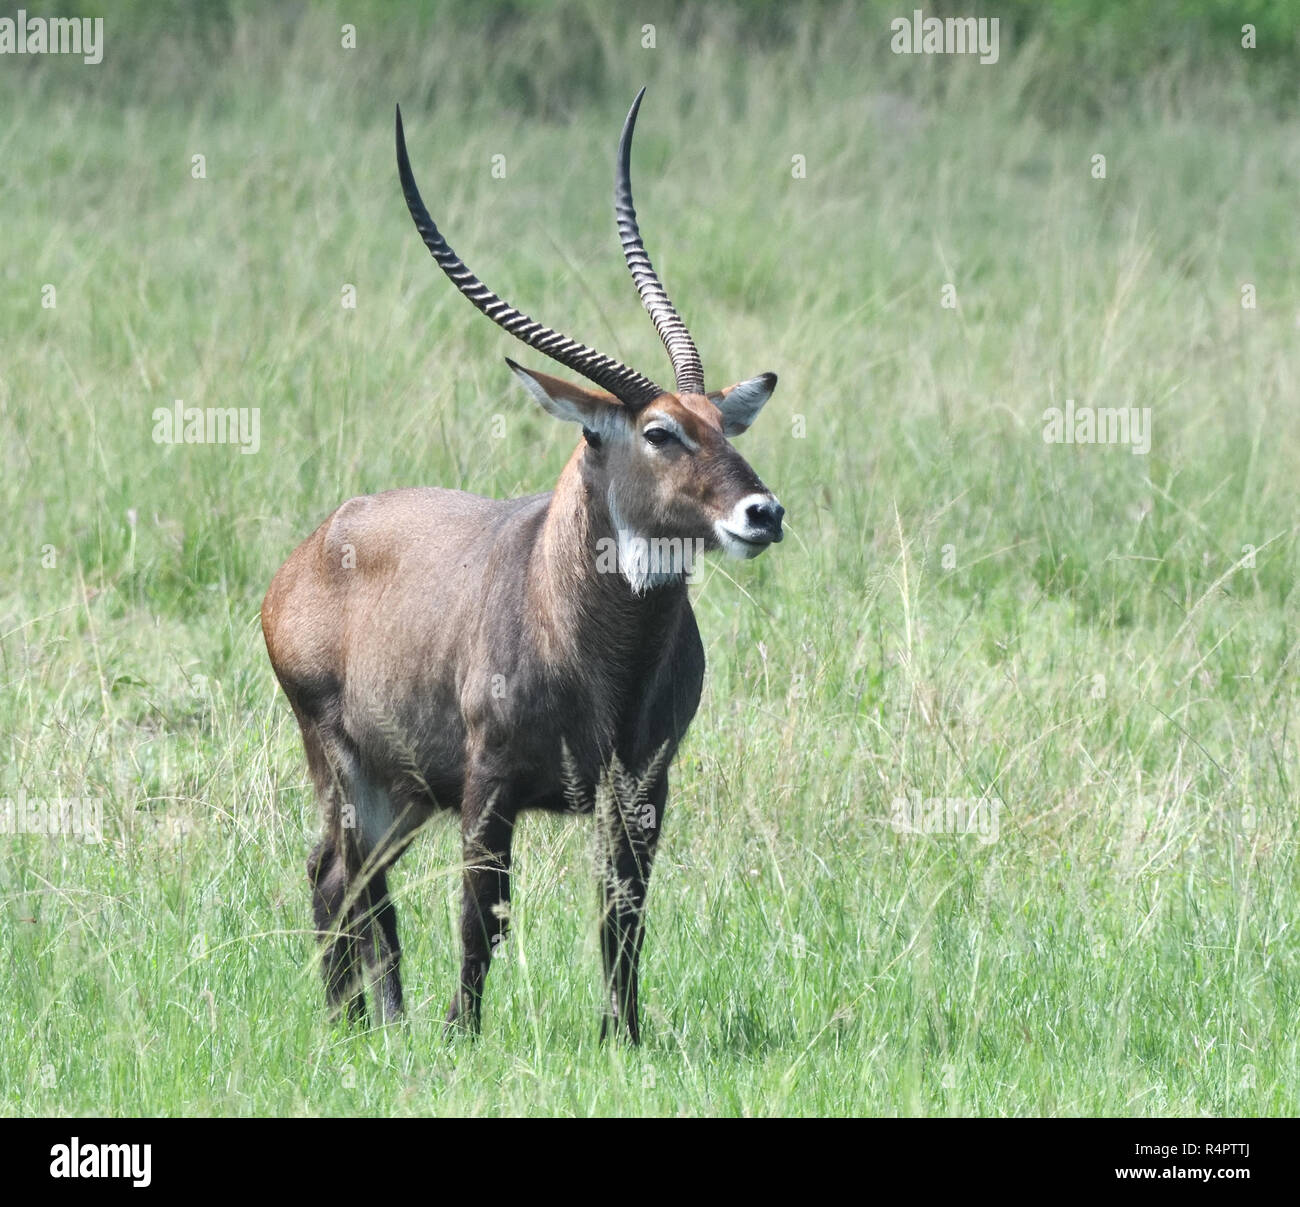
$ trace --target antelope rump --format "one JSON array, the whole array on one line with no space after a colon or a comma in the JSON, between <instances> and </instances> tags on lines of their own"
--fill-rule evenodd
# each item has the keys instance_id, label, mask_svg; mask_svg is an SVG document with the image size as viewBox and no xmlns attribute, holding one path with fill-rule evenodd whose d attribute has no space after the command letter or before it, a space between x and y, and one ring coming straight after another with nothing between
<instances>
[{"instance_id":1,"label":"antelope rump","mask_svg":"<svg viewBox=\"0 0 1300 1207\"><path fill-rule=\"evenodd\" d=\"M508 333L593 383L596 390L507 362L531 396L553 416L581 425L582 438L550 493L501 501L436 487L401 489L349 500L330 515L277 572L262 606L262 624L271 662L298 722L323 818L323 834L307 864L327 998L332 1011L364 1018L366 980L373 981L379 1018L389 1020L402 1012L398 932L386 873L422 825L440 808L459 813L463 848L462 960L446 1023L477 1030L488 963L508 924L512 831L521 809L596 812L602 856L601 937L606 1007L601 1029L638 1041L638 970L648 879L663 821L670 762L697 709L704 670L703 648L687 594L685 567L648 557L657 542L679 542L750 559L781 538L783 508L729 441L752 423L777 382L771 373L708 393L695 344L658 279L640 237L630 186L630 149L643 88L626 117L616 157L615 210L627 266L672 362L674 391L516 311L477 279L445 241L420 199L397 110L396 157L407 208L438 266L473 304ZM618 550L613 573L600 556L609 547Z\"/></svg>"}]
</instances>

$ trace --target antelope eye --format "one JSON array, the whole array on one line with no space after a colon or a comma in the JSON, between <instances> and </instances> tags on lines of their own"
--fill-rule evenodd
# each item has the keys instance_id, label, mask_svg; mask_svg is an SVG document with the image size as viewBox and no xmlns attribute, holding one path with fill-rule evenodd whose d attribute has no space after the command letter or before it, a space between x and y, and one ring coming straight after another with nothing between
<instances>
[{"instance_id":1,"label":"antelope eye","mask_svg":"<svg viewBox=\"0 0 1300 1207\"><path fill-rule=\"evenodd\" d=\"M658 427L653 427L645 430L643 434L646 441L653 446L660 447L674 440L675 436L671 432L666 429Z\"/></svg>"}]
</instances>

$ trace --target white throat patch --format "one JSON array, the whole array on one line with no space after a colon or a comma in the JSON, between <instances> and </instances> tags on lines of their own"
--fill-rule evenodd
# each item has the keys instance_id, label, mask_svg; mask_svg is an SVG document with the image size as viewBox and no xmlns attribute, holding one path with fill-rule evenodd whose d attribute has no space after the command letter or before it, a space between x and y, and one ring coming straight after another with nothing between
<instances>
[{"instance_id":1,"label":"white throat patch","mask_svg":"<svg viewBox=\"0 0 1300 1207\"><path fill-rule=\"evenodd\" d=\"M618 571L636 594L643 594L651 589L669 584L690 570L680 555L674 558L664 548L665 542L647 537L626 525L622 519L615 496L615 484L610 482L607 492L607 509L617 544L617 561Z\"/></svg>"}]
</instances>

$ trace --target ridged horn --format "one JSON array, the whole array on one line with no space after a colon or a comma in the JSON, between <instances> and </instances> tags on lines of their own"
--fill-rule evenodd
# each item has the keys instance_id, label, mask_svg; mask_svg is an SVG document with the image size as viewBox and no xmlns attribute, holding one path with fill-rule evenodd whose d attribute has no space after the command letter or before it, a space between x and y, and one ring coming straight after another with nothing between
<instances>
[{"instance_id":1,"label":"ridged horn","mask_svg":"<svg viewBox=\"0 0 1300 1207\"><path fill-rule=\"evenodd\" d=\"M644 306L649 313L671 359L678 392L704 393L704 384L702 364L694 342L686 326L674 308L648 256L638 227L630 180L630 153L636 119L645 90L644 86L637 95L628 113L619 143L616 171L614 201L618 230L626 261Z\"/></svg>"},{"instance_id":2,"label":"ridged horn","mask_svg":"<svg viewBox=\"0 0 1300 1207\"><path fill-rule=\"evenodd\" d=\"M396 149L399 174L406 203L417 230L442 271L476 308L517 339L580 374L631 407L640 408L663 392L654 382L624 365L536 321L505 302L474 275L443 238L421 199L409 162L399 105L396 112Z\"/></svg>"}]
</instances>

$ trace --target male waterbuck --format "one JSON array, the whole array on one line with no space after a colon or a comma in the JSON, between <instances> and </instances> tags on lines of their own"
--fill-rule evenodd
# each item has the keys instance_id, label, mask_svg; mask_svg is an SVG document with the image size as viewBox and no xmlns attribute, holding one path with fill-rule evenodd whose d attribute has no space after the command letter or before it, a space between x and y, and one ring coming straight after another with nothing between
<instances>
[{"instance_id":1,"label":"male waterbuck","mask_svg":"<svg viewBox=\"0 0 1300 1207\"><path fill-rule=\"evenodd\" d=\"M473 275L443 238L424 206L411 171L398 110L395 143L402 190L415 226L443 272L477 308L512 335L596 384L596 391L506 362L545 411L580 425L583 437L550 493L502 501L435 487L394 490L345 502L292 554L270 585L261 613L270 660L298 721L323 815L323 837L307 862L327 995L332 1011L364 1018L364 979L374 980L379 1016L386 1021L402 1010L398 934L385 874L421 825L439 808L459 811L463 846L462 964L447 1020L477 1030L486 971L508 923L512 829L520 809L591 811L612 777L632 786L604 811L601 933L606 1007L602 1027L638 1041L637 973L647 883L663 817L669 764L698 706L705 660L687 592L685 558L654 556L706 548L749 559L782 538L782 507L728 440L750 426L777 382L771 373L707 394L697 349L654 272L640 237L629 185L630 149L641 93L626 118L618 150L615 195L617 223L628 268L673 362L675 393L508 306Z\"/></svg>"}]
</instances>

